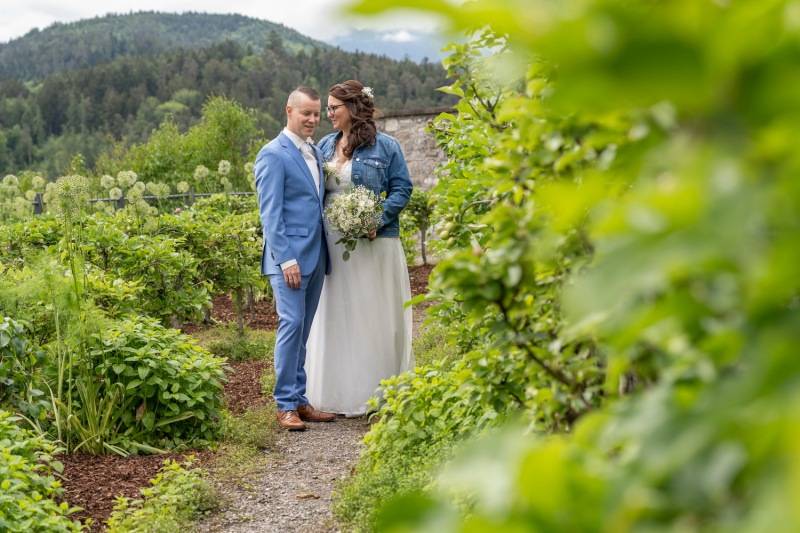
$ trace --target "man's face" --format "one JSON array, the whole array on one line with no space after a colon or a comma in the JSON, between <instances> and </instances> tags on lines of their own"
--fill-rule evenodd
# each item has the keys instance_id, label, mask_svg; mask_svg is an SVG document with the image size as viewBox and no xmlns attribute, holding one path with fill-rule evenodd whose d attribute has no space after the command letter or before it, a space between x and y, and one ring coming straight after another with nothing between
<instances>
[{"instance_id":1,"label":"man's face","mask_svg":"<svg viewBox=\"0 0 800 533\"><path fill-rule=\"evenodd\" d=\"M304 94L298 93L295 106L287 105L287 128L304 140L312 136L320 121L321 109L321 100L313 100Z\"/></svg>"}]
</instances>

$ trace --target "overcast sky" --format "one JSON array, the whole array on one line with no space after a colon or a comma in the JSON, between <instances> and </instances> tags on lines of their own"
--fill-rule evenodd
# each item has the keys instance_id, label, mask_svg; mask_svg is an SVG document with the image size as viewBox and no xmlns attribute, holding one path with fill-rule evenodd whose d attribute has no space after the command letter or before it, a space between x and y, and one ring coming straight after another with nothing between
<instances>
[{"instance_id":1,"label":"overcast sky","mask_svg":"<svg viewBox=\"0 0 800 533\"><path fill-rule=\"evenodd\" d=\"M403 11L396 11L378 18L343 18L340 14L341 7L350 4L350 0L161 0L102 0L98 2L83 0L1 0L3 5L0 16L0 44L21 36L34 28L44 29L56 21L65 23L112 13L121 14L143 11L153 11L173 13L198 12L226 14L235 13L286 25L310 37L323 40L345 33L352 28L384 29L390 39L403 40L402 29L431 30L437 25L434 19Z\"/></svg>"}]
</instances>

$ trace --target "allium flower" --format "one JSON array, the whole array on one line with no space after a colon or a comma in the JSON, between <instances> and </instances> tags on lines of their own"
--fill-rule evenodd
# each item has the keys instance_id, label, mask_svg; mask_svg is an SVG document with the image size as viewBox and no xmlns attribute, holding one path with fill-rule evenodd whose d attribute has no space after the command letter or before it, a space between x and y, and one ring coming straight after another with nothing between
<instances>
[{"instance_id":1,"label":"allium flower","mask_svg":"<svg viewBox=\"0 0 800 533\"><path fill-rule=\"evenodd\" d=\"M144 199L138 199L129 203L127 208L131 214L137 217L142 218L150 216L153 212L154 209L157 214L157 209L151 208L151 207Z\"/></svg>"},{"instance_id":2,"label":"allium flower","mask_svg":"<svg viewBox=\"0 0 800 533\"><path fill-rule=\"evenodd\" d=\"M372 87L368 87L366 86L364 87L363 87L361 92L370 99L373 99L374 97L373 91Z\"/></svg>"},{"instance_id":3,"label":"allium flower","mask_svg":"<svg viewBox=\"0 0 800 533\"><path fill-rule=\"evenodd\" d=\"M133 203L137 201L142 199L143 195L143 188L137 187L131 187L127 192L126 196L129 203Z\"/></svg>"},{"instance_id":4,"label":"allium flower","mask_svg":"<svg viewBox=\"0 0 800 533\"><path fill-rule=\"evenodd\" d=\"M102 188L108 190L115 187L116 183L114 177L109 175L103 175L100 179L100 184Z\"/></svg>"},{"instance_id":5,"label":"allium flower","mask_svg":"<svg viewBox=\"0 0 800 533\"><path fill-rule=\"evenodd\" d=\"M132 185L131 190L135 190L139 192L143 195L146 189L146 187L145 183L141 182L137 182Z\"/></svg>"},{"instance_id":6,"label":"allium flower","mask_svg":"<svg viewBox=\"0 0 800 533\"><path fill-rule=\"evenodd\" d=\"M176 188L179 193L184 194L188 192L190 188L190 186L186 181L182 181L178 183L177 182Z\"/></svg>"},{"instance_id":7,"label":"allium flower","mask_svg":"<svg viewBox=\"0 0 800 533\"><path fill-rule=\"evenodd\" d=\"M21 196L17 196L14 200L13 206L14 212L17 216L23 217L31 214L33 207L29 201Z\"/></svg>"},{"instance_id":8,"label":"allium flower","mask_svg":"<svg viewBox=\"0 0 800 533\"><path fill-rule=\"evenodd\" d=\"M170 194L171 190L169 185L165 183L154 183L151 189L151 194L158 200L163 200L167 198Z\"/></svg>"},{"instance_id":9,"label":"allium flower","mask_svg":"<svg viewBox=\"0 0 800 533\"><path fill-rule=\"evenodd\" d=\"M16 187L19 183L18 178L14 175L8 174L10 175L6 175L3 179L3 184L7 186Z\"/></svg>"},{"instance_id":10,"label":"allium flower","mask_svg":"<svg viewBox=\"0 0 800 533\"><path fill-rule=\"evenodd\" d=\"M246 164L245 162L244 168L245 172L249 174L252 174L254 170L254 163L252 162L247 162Z\"/></svg>"},{"instance_id":11,"label":"allium flower","mask_svg":"<svg viewBox=\"0 0 800 533\"><path fill-rule=\"evenodd\" d=\"M202 181L208 176L210 172L208 168L202 165L198 165L195 170L193 176L196 183L198 183Z\"/></svg>"},{"instance_id":12,"label":"allium flower","mask_svg":"<svg viewBox=\"0 0 800 533\"><path fill-rule=\"evenodd\" d=\"M89 182L85 177L78 175L69 175L58 178L53 189L53 206L55 213L65 218L69 218L73 217L75 213L79 213L84 204L88 202L90 198L89 188Z\"/></svg>"},{"instance_id":13,"label":"allium flower","mask_svg":"<svg viewBox=\"0 0 800 533\"><path fill-rule=\"evenodd\" d=\"M230 172L231 166L230 162L226 160L222 160L219 162L218 169L218 173L223 176L227 176Z\"/></svg>"},{"instance_id":14,"label":"allium flower","mask_svg":"<svg viewBox=\"0 0 800 533\"><path fill-rule=\"evenodd\" d=\"M158 222L156 218L148 218L144 223L142 228L145 233L152 233L158 230ZM156 211L157 213L157 208Z\"/></svg>"},{"instance_id":15,"label":"allium flower","mask_svg":"<svg viewBox=\"0 0 800 533\"><path fill-rule=\"evenodd\" d=\"M37 192L33 190L29 190L25 192L25 197L28 202L32 202L35 200Z\"/></svg>"},{"instance_id":16,"label":"allium flower","mask_svg":"<svg viewBox=\"0 0 800 533\"><path fill-rule=\"evenodd\" d=\"M33 187L35 191L39 192L46 185L46 181L45 180L42 176L37 175L32 178L32 187Z\"/></svg>"},{"instance_id":17,"label":"allium flower","mask_svg":"<svg viewBox=\"0 0 800 533\"><path fill-rule=\"evenodd\" d=\"M117 183L119 187L123 188L127 188L133 186L137 181L138 177L136 173L132 171L120 171L117 175Z\"/></svg>"},{"instance_id":18,"label":"allium flower","mask_svg":"<svg viewBox=\"0 0 800 533\"><path fill-rule=\"evenodd\" d=\"M110 189L108 193L109 197L113 200L119 200L122 196L122 191L119 187L115 187L111 189Z\"/></svg>"},{"instance_id":19,"label":"allium flower","mask_svg":"<svg viewBox=\"0 0 800 533\"><path fill-rule=\"evenodd\" d=\"M227 177L221 177L220 182L223 187L226 191L228 191L232 190L232 185L230 181Z\"/></svg>"}]
</instances>

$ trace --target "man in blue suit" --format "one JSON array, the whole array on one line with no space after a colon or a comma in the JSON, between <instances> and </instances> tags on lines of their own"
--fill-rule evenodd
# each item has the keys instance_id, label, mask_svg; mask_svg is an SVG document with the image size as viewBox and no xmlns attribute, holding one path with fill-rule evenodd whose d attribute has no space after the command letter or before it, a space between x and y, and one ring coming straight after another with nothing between
<instances>
[{"instance_id":1,"label":"man in blue suit","mask_svg":"<svg viewBox=\"0 0 800 533\"><path fill-rule=\"evenodd\" d=\"M286 106L287 126L282 132L259 151L254 168L264 240L261 271L270 278L279 319L274 358L276 381L274 392L278 420L283 428L294 431L307 429L304 421L327 422L335 419L336 414L319 412L306 399L306 373L304 367L306 356L306 343L319 300L325 274L331 273L323 220L324 175L319 150L309 141L320 121L321 105L319 92L302 86L291 92Z\"/></svg>"}]
</instances>

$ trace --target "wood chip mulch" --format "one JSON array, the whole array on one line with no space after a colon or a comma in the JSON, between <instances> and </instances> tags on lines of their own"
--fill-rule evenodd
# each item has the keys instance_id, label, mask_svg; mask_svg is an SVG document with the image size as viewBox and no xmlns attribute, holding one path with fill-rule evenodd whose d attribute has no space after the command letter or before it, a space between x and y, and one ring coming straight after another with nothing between
<instances>
[{"instance_id":1,"label":"wood chip mulch","mask_svg":"<svg viewBox=\"0 0 800 533\"><path fill-rule=\"evenodd\" d=\"M92 519L91 532L105 531L104 521L110 516L117 496L121 495L136 499L141 498L140 489L149 486L149 480L155 477L167 458L183 462L188 455L195 455L194 467L201 467L210 463L214 456L214 451L193 451L185 453L173 453L161 455L132 455L125 458L113 455L99 456L80 454L60 455L56 458L64 464L62 483L65 489L64 496L71 506L84 508L71 517L80 520ZM233 369L224 388L227 408L234 414L241 414L250 407L262 406L272 400L261 394L259 379L270 360L240 362L229 361L228 365ZM252 329L277 330L278 319L271 301L256 302L256 315L254 319L245 314L245 325ZM236 322L236 311L229 296L224 295L214 298L211 316L216 322ZM429 274L434 265L417 265L409 267L412 295L426 293ZM185 325L183 332L187 334L211 327L207 325Z\"/></svg>"}]
</instances>

